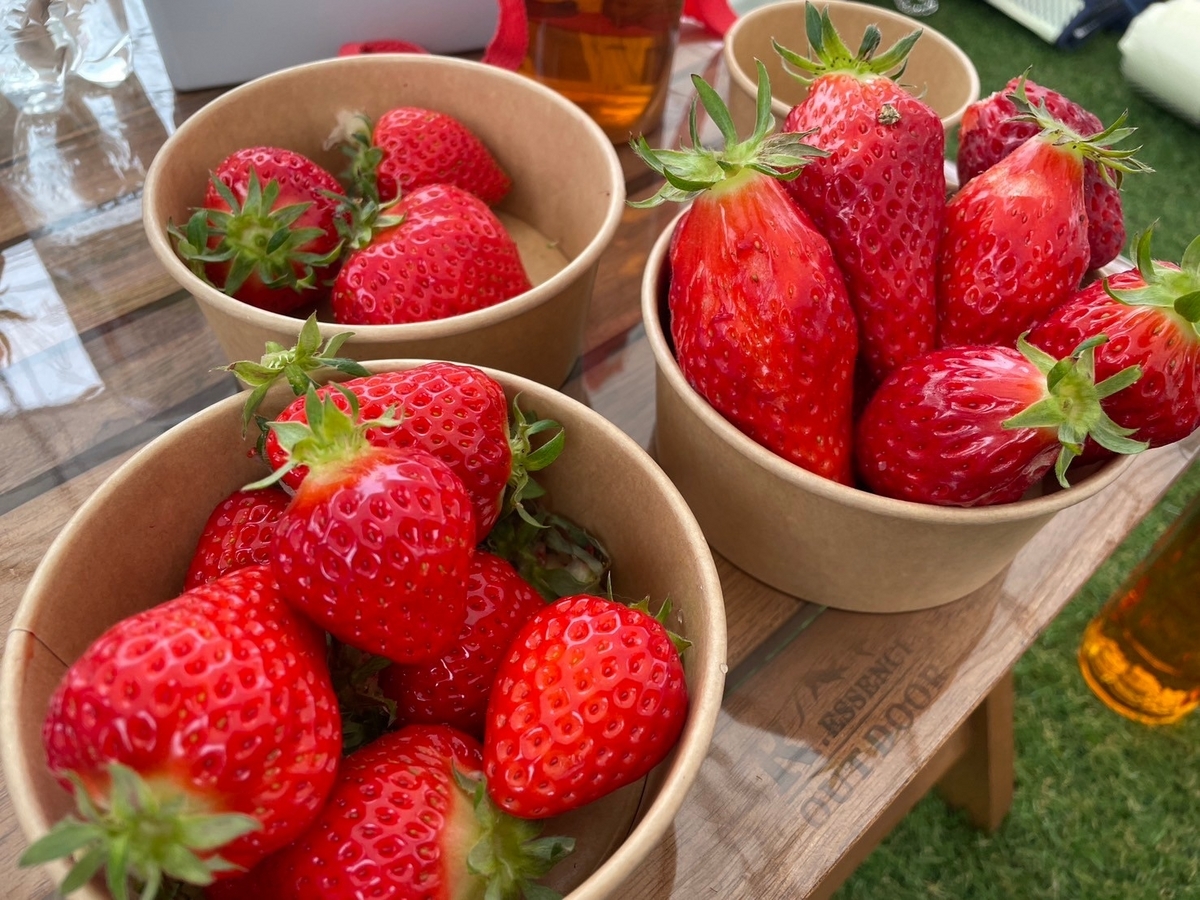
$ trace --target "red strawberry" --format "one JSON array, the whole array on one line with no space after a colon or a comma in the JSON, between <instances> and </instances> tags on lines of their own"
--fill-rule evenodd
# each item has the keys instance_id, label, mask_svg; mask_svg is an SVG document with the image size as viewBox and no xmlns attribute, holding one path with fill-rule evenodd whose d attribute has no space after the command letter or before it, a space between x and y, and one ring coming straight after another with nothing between
<instances>
[{"instance_id":1,"label":"red strawberry","mask_svg":"<svg viewBox=\"0 0 1200 900\"><path fill-rule=\"evenodd\" d=\"M1081 344L1062 363L1021 338L1020 351L998 346L961 347L934 351L895 370L874 393L858 422L856 436L857 468L868 488L887 497L948 506L980 506L1017 501L1053 467L1062 487L1070 487L1064 472L1089 435L1115 452L1130 453L1145 449L1103 413L1099 401L1128 386L1141 375L1137 367L1129 368L1098 384L1094 381L1093 354L1102 336Z\"/></svg>"},{"instance_id":2,"label":"red strawberry","mask_svg":"<svg viewBox=\"0 0 1200 900\"><path fill-rule=\"evenodd\" d=\"M96 865L108 864L110 884L124 891L127 876L151 887L164 875L199 885L225 875L230 865L248 867L300 835L319 812L333 783L341 746L340 716L325 664L323 636L285 605L267 568L251 565L117 623L95 641L69 669L52 698L42 733L50 771L74 792L87 828L70 819L28 851L22 862L32 864L93 847L68 882L89 878Z\"/></svg>"},{"instance_id":3,"label":"red strawberry","mask_svg":"<svg viewBox=\"0 0 1200 900\"><path fill-rule=\"evenodd\" d=\"M306 396L305 423L271 422L292 464L305 464L309 471L277 526L271 549L271 566L286 599L344 643L402 663L438 657L457 637L466 614L466 575L475 539L475 524L469 499L461 481L440 461L422 450L375 447L363 435L367 426L394 424L394 418L358 423L357 403L347 391L351 415L344 414L330 398L321 400L311 388Z\"/></svg>"},{"instance_id":4,"label":"red strawberry","mask_svg":"<svg viewBox=\"0 0 1200 900\"><path fill-rule=\"evenodd\" d=\"M724 151L702 149L697 138L693 150L653 151L641 137L633 145L639 156L668 181L652 199L632 205L649 206L663 201L696 199L677 225L670 247L669 323L679 366L691 386L739 430L785 459L828 478L848 484L851 475L850 446L853 371L857 350L857 325L830 245L789 197L779 179L785 169L792 173L817 151L789 132L767 137L771 127L768 78L760 62L758 119L753 137L739 143L725 104L701 78L692 78L707 111L724 134Z\"/></svg>"},{"instance_id":5,"label":"red strawberry","mask_svg":"<svg viewBox=\"0 0 1200 900\"><path fill-rule=\"evenodd\" d=\"M1085 139L1053 120L1043 107L1028 107L1042 131L995 165L966 184L948 203L945 227L939 247L938 269L939 345L945 347L980 344L1013 345L1018 336L1077 291L1088 264L1083 162L1088 157L1118 175L1147 168L1130 157L1134 151L1111 150L1108 145L1126 138L1134 129L1120 128L1124 117L1099 134ZM1027 107L1023 92L1018 88L1015 99Z\"/></svg>"},{"instance_id":6,"label":"red strawberry","mask_svg":"<svg viewBox=\"0 0 1200 900\"><path fill-rule=\"evenodd\" d=\"M643 605L632 608L601 597L580 595L563 599L539 611L518 632L496 676L485 725L484 769L491 797L503 810L521 817L542 818L569 811L643 777L664 758L677 741L687 716L688 698L680 656L669 632ZM659 615L665 621L670 605L665 604Z\"/></svg>"},{"instance_id":7,"label":"red strawberry","mask_svg":"<svg viewBox=\"0 0 1200 900\"><path fill-rule=\"evenodd\" d=\"M269 560L269 550L276 523L291 499L289 494L277 487L235 492L217 505L206 522L184 582L185 590L214 580L227 572L253 564L266 564Z\"/></svg>"},{"instance_id":8,"label":"red strawberry","mask_svg":"<svg viewBox=\"0 0 1200 900\"><path fill-rule=\"evenodd\" d=\"M231 154L215 169L202 207L193 214L184 231L172 226L178 252L196 274L226 293L259 308L283 314L327 298L341 250L340 231L347 217L339 200L325 192L341 195L342 188L334 176L307 158L289 150L270 147L250 147Z\"/></svg>"},{"instance_id":9,"label":"red strawberry","mask_svg":"<svg viewBox=\"0 0 1200 900\"><path fill-rule=\"evenodd\" d=\"M499 203L511 189L511 181L482 140L463 123L449 114L418 107L398 107L385 112L373 125L363 114L351 114L343 117L332 139L343 143L352 163L347 176L360 196L385 204L425 186L436 184L450 184L469 192L488 205Z\"/></svg>"},{"instance_id":10,"label":"red strawberry","mask_svg":"<svg viewBox=\"0 0 1200 900\"><path fill-rule=\"evenodd\" d=\"M489 307L532 288L515 243L495 214L479 198L453 185L437 184L420 188L404 196L388 213L401 217L401 223L382 229L346 258L334 284L332 299L335 320L344 324L396 324L437 320Z\"/></svg>"},{"instance_id":11,"label":"red strawberry","mask_svg":"<svg viewBox=\"0 0 1200 900\"><path fill-rule=\"evenodd\" d=\"M405 371L380 373L317 389L318 397L331 399L341 410L350 407L340 390L348 390L355 395L364 419L377 419L394 406L401 423L394 427L368 429L367 438L376 446L399 448L418 447L441 459L462 481L469 495L475 515L477 542L487 535L499 516L507 485L519 497L528 483L528 473L542 468L555 458L562 445L561 427L548 419L528 424L519 412L514 432L510 438L507 400L500 384L481 370L460 364L438 361ZM274 470L283 465L287 457L275 433L266 436L265 455ZM305 422L305 400L299 397L276 417L279 422ZM559 429L558 436L535 451L529 446L532 435L554 428ZM283 478L284 483L294 488L301 483L306 470L294 467Z\"/></svg>"},{"instance_id":12,"label":"red strawberry","mask_svg":"<svg viewBox=\"0 0 1200 900\"><path fill-rule=\"evenodd\" d=\"M482 736L487 703L496 672L517 630L545 604L540 594L521 578L509 563L489 553L479 551L473 556L468 575L467 617L456 643L438 659L421 664L390 666L379 675L379 684L385 696L395 701L399 721L408 723L446 724L476 736Z\"/></svg>"},{"instance_id":13,"label":"red strawberry","mask_svg":"<svg viewBox=\"0 0 1200 900\"><path fill-rule=\"evenodd\" d=\"M1144 376L1135 384L1103 401L1104 411L1118 424L1132 430L1137 438L1156 448L1184 439L1200 426L1200 336L1196 324L1200 316L1200 238L1194 240L1183 256L1184 268L1153 260L1150 249L1151 231L1146 231L1137 241L1137 267L1087 286L1032 330L1029 339L1052 355L1097 334L1106 334L1110 340L1095 349L1096 378L1105 378L1131 365L1140 365ZM1112 454L1089 441L1082 458L1086 461L1107 458Z\"/></svg>"},{"instance_id":14,"label":"red strawberry","mask_svg":"<svg viewBox=\"0 0 1200 900\"><path fill-rule=\"evenodd\" d=\"M368 897L449 900L468 897L509 898L535 895L539 887L530 882L548 871L574 848L571 838L536 838L538 825L505 815L491 807L479 776L481 757L478 741L449 727L413 725L383 736L345 758L329 802L319 818L302 837L241 878L221 882L206 893L210 900L357 900ZM550 896L544 887L536 896Z\"/></svg>"},{"instance_id":15,"label":"red strawberry","mask_svg":"<svg viewBox=\"0 0 1200 900\"><path fill-rule=\"evenodd\" d=\"M965 110L960 128L957 158L957 171L960 184L964 184L1002 159L1039 131L1034 123L1017 118L1018 110L1009 95L1016 91L1020 81L1019 77L1010 80L1004 89L975 102ZM1088 225L1089 269L1097 269L1116 258L1124 244L1126 236L1120 190L1102 178L1095 162L1086 159L1084 189ZM1101 132L1104 128L1099 118L1062 94L1026 79L1024 84L1027 95L1033 103L1044 103L1050 115L1078 134L1088 136Z\"/></svg>"},{"instance_id":16,"label":"red strawberry","mask_svg":"<svg viewBox=\"0 0 1200 900\"><path fill-rule=\"evenodd\" d=\"M933 271L946 203L944 130L938 114L891 79L888 74L901 72L920 31L912 33L876 59L881 34L876 26L869 25L857 54L847 48L830 21L829 14L808 3L806 13L813 59L807 59L776 44L776 52L811 84L806 98L791 110L782 129L804 134L829 156L814 158L787 187L792 197L809 215L831 244L859 322L860 346L870 378L876 383L894 367L935 347L937 319Z\"/></svg>"}]
</instances>

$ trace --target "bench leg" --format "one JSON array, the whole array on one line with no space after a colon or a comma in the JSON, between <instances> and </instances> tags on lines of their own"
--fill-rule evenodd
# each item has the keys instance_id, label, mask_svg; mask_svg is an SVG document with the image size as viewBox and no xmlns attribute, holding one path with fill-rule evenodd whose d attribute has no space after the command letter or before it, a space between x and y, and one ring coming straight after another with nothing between
<instances>
[{"instance_id":1,"label":"bench leg","mask_svg":"<svg viewBox=\"0 0 1200 900\"><path fill-rule=\"evenodd\" d=\"M1011 806L1014 781L1014 695L1013 672L1009 670L962 726L968 733L968 750L937 783L938 791L950 806L964 811L973 825L988 832L998 828Z\"/></svg>"}]
</instances>

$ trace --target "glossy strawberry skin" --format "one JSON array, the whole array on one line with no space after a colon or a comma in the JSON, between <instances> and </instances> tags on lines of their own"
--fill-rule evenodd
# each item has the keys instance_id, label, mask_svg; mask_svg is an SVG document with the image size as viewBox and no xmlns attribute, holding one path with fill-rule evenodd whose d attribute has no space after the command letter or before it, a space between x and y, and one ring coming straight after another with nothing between
<instances>
[{"instance_id":1,"label":"glossy strawberry skin","mask_svg":"<svg viewBox=\"0 0 1200 900\"><path fill-rule=\"evenodd\" d=\"M331 294L335 321L344 324L398 324L438 320L486 308L530 290L531 286L514 241L489 207L472 194L451 185L439 184L420 188L404 196L389 213L404 216L402 223L379 233L365 247L350 254L339 271Z\"/></svg>"},{"instance_id":2,"label":"glossy strawberry skin","mask_svg":"<svg viewBox=\"0 0 1200 900\"><path fill-rule=\"evenodd\" d=\"M679 365L687 381L718 412L748 436L790 462L835 481L849 483L851 475L850 447L853 374L858 345L857 326L842 277L827 241L774 178L749 172L698 197L677 225L669 251L671 278L669 293L670 329Z\"/></svg>"},{"instance_id":3,"label":"glossy strawberry skin","mask_svg":"<svg viewBox=\"0 0 1200 900\"><path fill-rule=\"evenodd\" d=\"M504 811L523 818L541 818L569 811L643 777L665 757L680 737L689 704L680 657L664 627L646 613L598 596L579 595L564 598L536 613L517 634L497 675L487 713L484 744L484 771L491 799Z\"/></svg>"},{"instance_id":4,"label":"glossy strawberry skin","mask_svg":"<svg viewBox=\"0 0 1200 900\"><path fill-rule=\"evenodd\" d=\"M471 801L455 784L454 767L464 773L477 773L482 766L479 742L452 729L438 726L410 726L383 736L345 758L329 800L316 822L305 834L246 875L219 883L205 895L212 900L358 900L365 897L452 899L461 896L466 875L466 855L477 832Z\"/></svg>"},{"instance_id":5,"label":"glossy strawberry skin","mask_svg":"<svg viewBox=\"0 0 1200 900\"><path fill-rule=\"evenodd\" d=\"M790 111L783 130L801 133L817 129L807 140L830 155L812 159L786 187L796 203L808 212L817 228L828 238L845 279L849 296L860 326L860 348L872 379L877 382L892 368L935 347L937 319L933 271L946 203L944 164L945 136L940 118L931 108L885 77L862 78L841 72L817 77L806 99Z\"/></svg>"},{"instance_id":6,"label":"glossy strawberry skin","mask_svg":"<svg viewBox=\"0 0 1200 900\"><path fill-rule=\"evenodd\" d=\"M323 635L285 605L267 568L252 565L115 624L70 667L52 698L42 732L49 768L61 780L67 772L76 772L96 800L102 798L108 787L107 762L121 762L157 785L170 784L194 798L196 811L242 813L256 817L264 827L220 848L219 854L245 868L299 835L316 816L332 786L341 749L341 721L325 662Z\"/></svg>"},{"instance_id":7,"label":"glossy strawberry skin","mask_svg":"<svg viewBox=\"0 0 1200 900\"><path fill-rule=\"evenodd\" d=\"M376 121L371 142L384 152L375 176L380 200L386 202L431 184L451 184L469 192L490 206L500 202L511 188L511 180L481 140L464 124L448 114L416 107L398 107L385 113Z\"/></svg>"},{"instance_id":8,"label":"glossy strawberry skin","mask_svg":"<svg viewBox=\"0 0 1200 900\"><path fill-rule=\"evenodd\" d=\"M341 641L394 661L408 663L436 657L457 637L466 614L466 574L474 543L475 528L470 502L462 483L442 462L418 449L371 448L371 452L308 473L277 527L271 550L271 565L285 599Z\"/></svg>"},{"instance_id":9,"label":"glossy strawberry skin","mask_svg":"<svg viewBox=\"0 0 1200 900\"><path fill-rule=\"evenodd\" d=\"M861 478L871 490L886 497L947 506L979 506L1016 501L1054 465L1060 446L1055 428L1003 429L1002 422L1046 396L1046 378L1015 349L978 346L936 350L895 370L875 392L859 420L856 433L856 463Z\"/></svg>"},{"instance_id":10,"label":"glossy strawberry skin","mask_svg":"<svg viewBox=\"0 0 1200 900\"><path fill-rule=\"evenodd\" d=\"M1147 441L1151 447L1165 446L1185 438L1200 427L1200 337L1193 326L1173 310L1147 306L1131 306L1112 299L1105 292L1100 280L1082 289L1030 332L1029 340L1052 355L1075 346L1084 339L1104 333L1109 340L1095 349L1095 369L1098 382L1135 363L1142 367L1142 377L1131 386L1101 401L1104 410L1118 425L1135 429L1134 439ZM1144 287L1146 283L1135 268L1109 277L1109 284L1118 291ZM1080 459L1082 463L1110 458L1113 454L1089 440Z\"/></svg>"},{"instance_id":11,"label":"glossy strawberry skin","mask_svg":"<svg viewBox=\"0 0 1200 900\"><path fill-rule=\"evenodd\" d=\"M1088 252L1083 194L1083 166L1079 158L1036 137L970 182L949 201L939 251L937 284L939 323L938 342L941 347L980 345L1014 346L1018 337L1076 291L1087 268Z\"/></svg>"},{"instance_id":12,"label":"glossy strawberry skin","mask_svg":"<svg viewBox=\"0 0 1200 900\"><path fill-rule=\"evenodd\" d=\"M345 218L338 201L322 193L327 190L341 196L343 188L333 175L303 155L286 149L270 147L251 147L236 151L219 164L213 175L228 187L240 202L246 198L252 168L262 185L273 179L279 183L280 192L273 209L277 210L296 203L309 203L309 207L293 224L292 229L315 227L321 229L323 235L310 241L302 248L308 252L324 255L334 250L341 240L337 223ZM286 313L320 302L327 297L337 269L336 263L315 272L315 285L312 289L270 288L256 275L252 274L234 294L237 299L271 312ZM207 263L204 272L211 283L220 287L225 283L229 270L229 262ZM210 182L202 205L208 209L229 211L229 206Z\"/></svg>"},{"instance_id":13,"label":"glossy strawberry skin","mask_svg":"<svg viewBox=\"0 0 1200 900\"><path fill-rule=\"evenodd\" d=\"M467 616L457 641L438 659L423 664L390 666L379 675L379 685L385 695L396 702L398 721L406 723L447 724L481 739L488 700L498 667L516 633L532 615L545 606L543 599L506 561L490 553L477 551L471 560L467 596Z\"/></svg>"},{"instance_id":14,"label":"glossy strawberry skin","mask_svg":"<svg viewBox=\"0 0 1200 900\"><path fill-rule=\"evenodd\" d=\"M499 517L504 491L512 469L507 400L500 383L477 368L438 360L401 372L379 373L341 383L357 397L363 421L379 418L393 406L402 424L392 428L370 428L366 436L376 446L397 448L418 447L443 460L462 481L471 499L476 525L476 543L484 538ZM273 469L278 469L287 458L273 431L265 439L266 458ZM304 399L299 397L277 416L278 421L305 422ZM320 397L330 396L343 411L349 407L344 397L330 385L317 389ZM284 476L283 482L294 489L299 486L307 470L300 466Z\"/></svg>"},{"instance_id":15,"label":"glossy strawberry skin","mask_svg":"<svg viewBox=\"0 0 1200 900\"><path fill-rule=\"evenodd\" d=\"M268 488L234 492L215 507L206 522L184 581L184 590L215 580L227 572L253 564L264 565L269 562L269 551L275 525L292 498L280 488Z\"/></svg>"},{"instance_id":16,"label":"glossy strawberry skin","mask_svg":"<svg viewBox=\"0 0 1200 900\"><path fill-rule=\"evenodd\" d=\"M959 133L957 169L960 184L964 184L1005 157L1038 131L1034 123L1011 120L1018 112L1009 96L1018 86L1019 78L1012 78L1003 90L977 101L965 110ZM1095 162L1085 161L1084 192L1088 223L1089 269L1097 269L1115 259L1125 244L1126 235L1120 190L1102 180ZM1099 118L1060 93L1026 79L1025 90L1032 103L1044 102L1052 116L1083 136L1099 133L1104 127Z\"/></svg>"}]
</instances>

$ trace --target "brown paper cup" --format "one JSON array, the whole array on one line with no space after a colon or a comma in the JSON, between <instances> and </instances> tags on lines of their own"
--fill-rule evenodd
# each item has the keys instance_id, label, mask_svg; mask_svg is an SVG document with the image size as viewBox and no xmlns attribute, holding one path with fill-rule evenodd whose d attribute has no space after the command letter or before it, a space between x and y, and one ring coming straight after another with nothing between
<instances>
[{"instance_id":1,"label":"brown paper cup","mask_svg":"<svg viewBox=\"0 0 1200 900\"><path fill-rule=\"evenodd\" d=\"M819 7L828 6L832 22L850 49L855 51L867 26L876 23L882 34L881 51L917 29L924 29L912 51L900 83L922 99L940 116L947 133L957 127L967 106L979 98L980 86L977 70L963 51L945 36L914 19L888 9L849 0L820 0ZM758 7L737 20L725 36L723 56L731 77L730 110L740 135L748 135L754 126L757 87L756 58L766 65L772 91L772 110L780 126L791 109L807 95L807 86L784 69L783 62L774 49L771 40L805 57L810 52L805 27L805 2L789 0Z\"/></svg>"},{"instance_id":2,"label":"brown paper cup","mask_svg":"<svg viewBox=\"0 0 1200 900\"><path fill-rule=\"evenodd\" d=\"M182 225L203 199L211 170L230 152L252 145L280 146L304 154L336 174L345 167L345 156L323 146L343 110L362 111L374 119L395 106L410 105L439 110L460 119L483 140L512 178L514 188L496 210L513 231L534 288L494 307L438 321L397 325L342 326L328 319L320 326L323 337L354 331L341 352L356 359L439 358L498 368L556 387L564 383L582 348L583 333L598 261L619 224L625 196L623 175L614 148L599 127L575 105L531 79L488 65L448 57L394 54L335 58L291 68L259 78L218 97L184 122L161 147L146 176L142 217L151 246L172 277L196 299L230 361L261 358L266 340L293 346L302 322L296 318L261 310L226 296L193 274L176 255L166 229L169 221Z\"/></svg>"},{"instance_id":3,"label":"brown paper cup","mask_svg":"<svg viewBox=\"0 0 1200 900\"><path fill-rule=\"evenodd\" d=\"M890 499L833 482L791 464L746 436L711 407L687 382L673 356L666 335L666 265L673 224L659 237L649 257L642 285L642 313L656 365L656 458L690 505L713 548L745 572L785 593L836 608L865 612L900 612L937 606L961 598L993 579L1059 510L1089 498L1112 483L1133 460L1125 456L1084 473L1068 491L1047 487L1045 495L1002 505L960 509Z\"/></svg>"},{"instance_id":4,"label":"brown paper cup","mask_svg":"<svg viewBox=\"0 0 1200 900\"><path fill-rule=\"evenodd\" d=\"M49 698L69 663L120 618L177 595L199 535L212 508L228 494L265 473L248 455L254 441L243 437L239 420L244 395L227 399L190 418L149 444L105 482L64 528L34 574L11 625L0 675L0 738L4 776L17 819L31 842L71 809L71 799L46 772L40 733ZM708 750L720 705L726 657L726 631L721 587L712 557L697 523L672 483L636 443L583 404L526 379L493 371L510 399L520 394L522 409L563 423L568 439L560 459L538 476L552 509L584 525L604 543L614 560L614 591L621 596L672 599L674 629L693 642L683 657L690 699L688 720L676 749L648 778L547 824L545 833L575 835L578 848L546 880L571 900L599 900L612 894L668 829ZM274 390L263 406L264 415L274 413L292 398L285 390ZM94 883L75 895L83 900L108 900L102 885ZM370 362L374 371L411 367L416 361ZM65 865L50 865L55 881L62 881Z\"/></svg>"}]
</instances>

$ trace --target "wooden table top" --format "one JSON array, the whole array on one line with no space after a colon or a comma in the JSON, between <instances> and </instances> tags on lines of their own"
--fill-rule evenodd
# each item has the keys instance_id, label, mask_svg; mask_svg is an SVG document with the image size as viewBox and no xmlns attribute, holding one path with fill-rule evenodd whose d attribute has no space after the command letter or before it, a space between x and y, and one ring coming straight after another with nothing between
<instances>
[{"instance_id":1,"label":"wooden table top","mask_svg":"<svg viewBox=\"0 0 1200 900\"><path fill-rule=\"evenodd\" d=\"M804 897L916 776L1192 457L1195 441L1143 454L1117 483L1094 498L1062 512L997 580L967 598L929 611L882 617L826 610L768 589L719 560L730 628L727 694L711 751L672 831L633 876L626 897L693 899L701 896L791 898ZM112 91L76 84L61 115L29 119L0 104L0 459L0 616L7 623L46 548L79 504L133 451L183 418L239 389L230 375L213 370L226 361L193 300L169 278L149 249L140 218L142 179L158 147L174 127L218 92L173 92L149 33L139 31L136 74ZM646 446L653 428L654 363L640 324L639 283L650 246L676 209L627 210L615 240L600 264L582 364L567 387ZM727 84L716 42L686 22L662 133L676 136L693 92L687 74L697 71L723 91ZM56 896L43 874L15 867L25 841L4 793L0 792L0 883L16 899ZM621 147L631 198L648 196L658 178Z\"/></svg>"}]
</instances>

